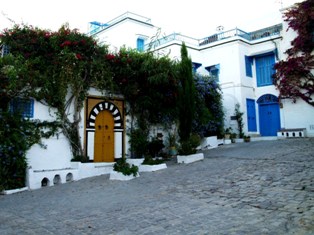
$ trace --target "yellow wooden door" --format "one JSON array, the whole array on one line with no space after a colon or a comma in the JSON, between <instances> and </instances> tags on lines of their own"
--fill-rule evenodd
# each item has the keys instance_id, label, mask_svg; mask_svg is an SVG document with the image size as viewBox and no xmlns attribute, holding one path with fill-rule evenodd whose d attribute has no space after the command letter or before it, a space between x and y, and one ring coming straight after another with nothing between
<instances>
[{"instance_id":1,"label":"yellow wooden door","mask_svg":"<svg viewBox=\"0 0 314 235\"><path fill-rule=\"evenodd\" d=\"M114 162L114 120L112 115L109 111L105 110L106 111L101 111L97 116L95 122L95 129L94 150L94 162Z\"/></svg>"}]
</instances>

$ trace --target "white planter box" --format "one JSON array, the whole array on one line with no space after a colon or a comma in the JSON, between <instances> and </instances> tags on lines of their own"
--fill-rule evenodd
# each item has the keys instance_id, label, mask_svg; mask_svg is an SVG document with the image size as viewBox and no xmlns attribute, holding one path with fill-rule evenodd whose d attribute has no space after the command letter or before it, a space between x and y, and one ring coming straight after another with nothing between
<instances>
[{"instance_id":1,"label":"white planter box","mask_svg":"<svg viewBox=\"0 0 314 235\"><path fill-rule=\"evenodd\" d=\"M204 158L204 154L202 153L195 153L197 154L185 155L177 155L177 162L180 163L186 163L184 164L191 163L197 161L203 160Z\"/></svg>"},{"instance_id":2,"label":"white planter box","mask_svg":"<svg viewBox=\"0 0 314 235\"><path fill-rule=\"evenodd\" d=\"M139 167L139 171L142 172L151 172L167 168L167 167L166 163L161 163L163 164L151 165L140 165Z\"/></svg>"},{"instance_id":3,"label":"white planter box","mask_svg":"<svg viewBox=\"0 0 314 235\"><path fill-rule=\"evenodd\" d=\"M225 145L230 144L231 144L231 139L224 139L224 143Z\"/></svg>"},{"instance_id":4,"label":"white planter box","mask_svg":"<svg viewBox=\"0 0 314 235\"><path fill-rule=\"evenodd\" d=\"M208 137L204 138L201 144L201 149L209 149L216 148L218 147L218 143L217 136L210 136L212 137Z\"/></svg>"},{"instance_id":5,"label":"white planter box","mask_svg":"<svg viewBox=\"0 0 314 235\"><path fill-rule=\"evenodd\" d=\"M110 175L109 179L112 180L119 180L124 181L131 180L135 178L139 177L139 173L137 173L137 176L133 176L133 174L129 175L124 175L123 173L115 171L112 171L110 174Z\"/></svg>"},{"instance_id":6,"label":"white planter box","mask_svg":"<svg viewBox=\"0 0 314 235\"><path fill-rule=\"evenodd\" d=\"M128 163L131 165L134 164L132 165L139 166L143 163L144 159L145 158L133 159L127 158L126 161Z\"/></svg>"}]
</instances>

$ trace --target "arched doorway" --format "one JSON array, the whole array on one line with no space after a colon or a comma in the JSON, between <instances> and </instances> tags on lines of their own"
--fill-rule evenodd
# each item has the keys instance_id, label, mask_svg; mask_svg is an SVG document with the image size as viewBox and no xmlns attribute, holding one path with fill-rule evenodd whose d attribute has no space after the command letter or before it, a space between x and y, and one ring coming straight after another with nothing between
<instances>
[{"instance_id":1,"label":"arched doorway","mask_svg":"<svg viewBox=\"0 0 314 235\"><path fill-rule=\"evenodd\" d=\"M108 110L104 110L99 113L96 118L95 124L94 155L94 162L113 162L114 160L114 120L112 115Z\"/></svg>"},{"instance_id":2,"label":"arched doorway","mask_svg":"<svg viewBox=\"0 0 314 235\"><path fill-rule=\"evenodd\" d=\"M88 143L91 143L92 145L90 149L90 156L92 156L94 162L114 162L115 158L121 158L123 151L123 119L120 111L118 107L114 103L106 101L102 101L93 106L93 107L89 113L89 117L87 120L87 128L89 129L88 136L87 150L88 148Z\"/></svg>"},{"instance_id":3,"label":"arched doorway","mask_svg":"<svg viewBox=\"0 0 314 235\"><path fill-rule=\"evenodd\" d=\"M278 99L276 96L270 94L266 94L262 96L257 100L257 101L259 108L259 122L260 132L261 136L277 136L277 132L280 128L280 111Z\"/></svg>"}]
</instances>

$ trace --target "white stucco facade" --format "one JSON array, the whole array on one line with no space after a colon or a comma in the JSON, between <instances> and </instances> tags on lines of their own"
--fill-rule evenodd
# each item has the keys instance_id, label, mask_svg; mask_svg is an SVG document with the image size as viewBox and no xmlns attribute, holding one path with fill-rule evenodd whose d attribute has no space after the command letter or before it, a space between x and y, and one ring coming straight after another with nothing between
<instances>
[{"instance_id":1,"label":"white stucco facade","mask_svg":"<svg viewBox=\"0 0 314 235\"><path fill-rule=\"evenodd\" d=\"M196 69L199 74L209 75L208 67L218 65L219 71L219 81L223 94L223 104L226 116L225 119L225 125L237 130L237 124L232 118L236 104L240 103L240 108L243 113L244 127L245 134L256 136L276 136L275 131L267 133L268 120L265 120L267 113L279 113L272 117L278 119L277 129L304 129L306 136L314 136L314 108L301 100L297 100L296 104L288 100L277 100L276 110L264 111L267 104L273 110L273 103L262 103L270 97L273 99L278 98L278 92L273 84L264 85L258 85L257 70L257 58L263 55L272 54L274 58L274 63L280 60L284 60L287 56L283 53L291 46L290 42L295 38L296 34L290 28L287 32L287 22L283 21L280 25L271 25L267 28L263 29L257 29L253 32L247 33L239 29L235 29L224 32L219 32L215 35L199 39L178 34L173 33L169 35L160 37L158 41L147 41L146 49L152 50L157 54L164 54L175 60L180 59L180 50L183 40L187 47L189 55L194 62L202 65ZM156 27L151 27L149 32L144 21L141 25L137 20L130 19L128 14L124 15L128 20L121 27L122 21L118 24L104 29L93 35L98 38L108 37L106 43L110 45L119 45L117 38L128 38L123 43L128 47L135 48L136 36L144 34L153 38ZM255 110L256 130L248 122L253 110L249 115L247 107L248 100L254 102ZM252 75L247 77L246 70L246 64L245 57L252 57ZM129 27L133 23L137 27ZM128 27L128 32L124 31L125 27ZM120 18L124 18L123 14ZM116 35L114 38L112 34Z\"/></svg>"},{"instance_id":2,"label":"white stucco facade","mask_svg":"<svg viewBox=\"0 0 314 235\"><path fill-rule=\"evenodd\" d=\"M223 105L225 113L225 127L231 127L236 131L238 123L233 119L235 106L238 103L243 113L244 133L253 136L275 136L275 134L268 134L261 129L267 127L267 121L263 120L266 114L265 109L268 105L272 108L274 103L261 103L270 98L275 104L278 111L276 115L280 129L292 129L303 128L305 136L314 137L314 108L299 99L295 104L290 100L276 100L278 93L274 85L258 86L257 81L257 57L272 52L276 62L286 58L284 53L290 46L291 40L296 36L295 32L287 31L287 23L283 21L279 28L274 34L268 34L254 38L258 33L247 34L243 31L236 29L214 35L201 39L196 39L178 34L172 34L165 37L161 37L158 43L149 40L157 35L160 29L152 24L149 18L144 17L128 12L108 22L107 26L102 28L93 36L101 42L107 44L112 51L117 51L121 47L136 48L138 38L143 39L145 43L145 49L149 48L158 54L169 54L170 58L176 60L180 59L180 51L183 40L185 42L192 62L200 65L195 72L205 75L209 75L209 68L213 66L219 70L218 77L223 94ZM102 100L105 95L91 88L90 96L86 102L81 114L82 118L80 125L81 142L84 150L91 162L84 164L71 162L72 155L68 141L62 133L42 142L47 148L42 148L37 145L33 146L27 154L28 164L28 188L33 189L48 185L58 184L91 176L110 173L113 163L94 163L95 127L91 121L91 117L95 120L98 113L103 110L109 110L115 117L115 125L122 125L115 128L114 137L115 141L114 146L115 158L121 158L124 153L128 153L128 137L125 132L128 120L124 113L124 100ZM51 121L55 120L54 111L35 101L34 108L34 119L46 120ZM247 76L246 58L251 58L251 76ZM248 123L252 114L255 118L256 130ZM248 100L253 104L253 109L248 110ZM115 115L119 110L119 116ZM103 108L106 104L109 107ZM252 35L249 39L247 35Z\"/></svg>"}]
</instances>

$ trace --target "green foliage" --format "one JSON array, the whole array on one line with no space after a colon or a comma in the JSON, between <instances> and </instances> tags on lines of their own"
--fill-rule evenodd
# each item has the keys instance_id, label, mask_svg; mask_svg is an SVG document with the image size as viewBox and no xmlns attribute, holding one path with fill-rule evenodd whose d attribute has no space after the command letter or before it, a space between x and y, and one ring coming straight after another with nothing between
<instances>
[{"instance_id":1,"label":"green foliage","mask_svg":"<svg viewBox=\"0 0 314 235\"><path fill-rule=\"evenodd\" d=\"M196 102L195 87L194 81L192 73L192 63L190 58L188 57L187 50L184 42L181 48L181 61L178 66L178 74L180 83L179 86L178 107L179 119L179 131L180 141L187 141L191 135L192 129L192 123L194 118Z\"/></svg>"},{"instance_id":2,"label":"green foliage","mask_svg":"<svg viewBox=\"0 0 314 235\"><path fill-rule=\"evenodd\" d=\"M109 53L106 57L111 67L113 75L114 89L117 93L123 94L127 103L129 108L128 111L131 115L141 122L154 124L172 121L175 119L175 112L177 92L177 82L175 78L175 63L166 56L160 57L155 56L153 53L142 53L131 49L121 48L119 52L112 54Z\"/></svg>"},{"instance_id":3,"label":"green foliage","mask_svg":"<svg viewBox=\"0 0 314 235\"><path fill-rule=\"evenodd\" d=\"M116 160L118 161L114 164L113 169L118 172L120 172L125 175L133 175L134 177L137 176L138 172L138 167L132 164L132 166L128 163L127 163L125 158L121 158L123 159Z\"/></svg>"},{"instance_id":4,"label":"green foliage","mask_svg":"<svg viewBox=\"0 0 314 235\"><path fill-rule=\"evenodd\" d=\"M195 117L193 121L192 132L197 133L202 137L213 136L223 137L224 132L224 115L222 101L222 93L219 85L216 80L208 76L203 76L198 74L194 74L194 77L196 89L196 102L197 104L195 113Z\"/></svg>"},{"instance_id":5,"label":"green foliage","mask_svg":"<svg viewBox=\"0 0 314 235\"><path fill-rule=\"evenodd\" d=\"M132 158L141 158L146 154L148 153L148 131L147 131L140 129L132 129L130 133L130 140L129 140L132 156Z\"/></svg>"},{"instance_id":6,"label":"green foliage","mask_svg":"<svg viewBox=\"0 0 314 235\"><path fill-rule=\"evenodd\" d=\"M243 129L244 125L243 120L243 115L244 113L240 111L240 104L236 104L235 107L235 111L234 113L238 126L239 137L242 138L243 138L244 134Z\"/></svg>"},{"instance_id":7,"label":"green foliage","mask_svg":"<svg viewBox=\"0 0 314 235\"><path fill-rule=\"evenodd\" d=\"M200 144L201 143L201 139L199 135L197 134L194 134L190 135L189 139L182 141L180 141L180 146L178 150L178 153L181 155L186 155L195 154L197 152L197 148Z\"/></svg>"},{"instance_id":8,"label":"green foliage","mask_svg":"<svg viewBox=\"0 0 314 235\"><path fill-rule=\"evenodd\" d=\"M83 155L78 155L74 156L71 160L73 162L79 162L84 163L89 162L89 158L87 156Z\"/></svg>"},{"instance_id":9,"label":"green foliage","mask_svg":"<svg viewBox=\"0 0 314 235\"><path fill-rule=\"evenodd\" d=\"M4 189L8 190L11 189L20 188L25 186L26 169L27 165L26 158L26 152L35 144L40 144L44 147L41 143L41 138L48 138L57 132L59 125L54 122L47 122L31 121L23 118L17 114L12 115L11 113L2 112L0 118L0 187L0 191Z\"/></svg>"},{"instance_id":10,"label":"green foliage","mask_svg":"<svg viewBox=\"0 0 314 235\"><path fill-rule=\"evenodd\" d=\"M90 87L94 86L100 89L105 89L110 90L112 82L111 81L112 76L105 58L107 51L107 46L99 46L93 38L80 33L75 30L70 30L67 25L62 26L57 32L53 32L24 25L20 26L16 25L11 29L5 30L0 36L1 42L10 48L10 55L0 58L0 76L1 80L5 81L1 86L1 95L12 98L18 95L21 97L31 97L49 106L57 109L58 120L62 123L62 131L69 140L73 155L84 155L79 137L79 123L81 120L81 112L85 98ZM69 114L68 110L70 105L74 107L73 112Z\"/></svg>"},{"instance_id":11,"label":"green foliage","mask_svg":"<svg viewBox=\"0 0 314 235\"><path fill-rule=\"evenodd\" d=\"M145 165L156 165L164 163L164 160L162 159L153 158L150 156L146 156L142 164Z\"/></svg>"},{"instance_id":12,"label":"green foliage","mask_svg":"<svg viewBox=\"0 0 314 235\"><path fill-rule=\"evenodd\" d=\"M297 35L295 39L293 39L291 43L292 47L284 52L289 56L285 61L283 60L275 64L276 73L273 75L274 83L280 93L280 98L291 98L295 103L298 98L302 99L310 105L314 106L314 102L313 98L314 92L314 78L313 74L314 64L314 58L313 54L314 44L313 36L314 26L314 0L307 0L296 4L285 12L285 21L287 21L290 28L296 31Z\"/></svg>"},{"instance_id":13,"label":"green foliage","mask_svg":"<svg viewBox=\"0 0 314 235\"><path fill-rule=\"evenodd\" d=\"M148 154L153 157L157 157L161 151L165 146L163 143L163 141L159 139L155 138L153 138L148 144Z\"/></svg>"}]
</instances>

